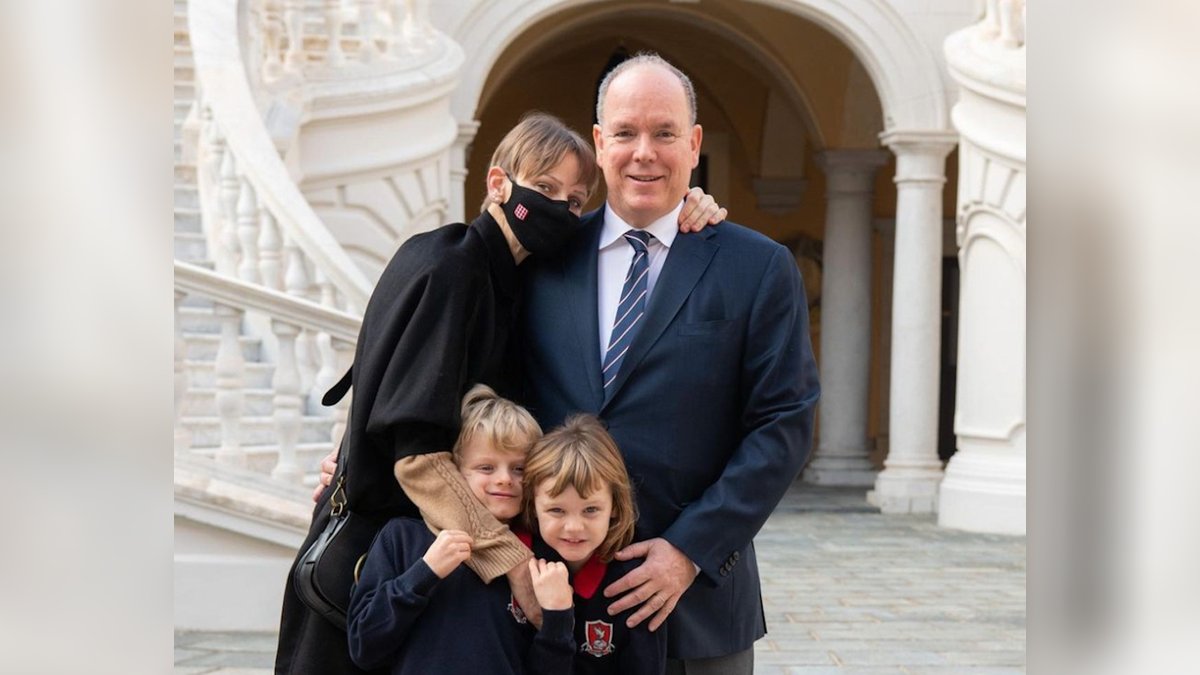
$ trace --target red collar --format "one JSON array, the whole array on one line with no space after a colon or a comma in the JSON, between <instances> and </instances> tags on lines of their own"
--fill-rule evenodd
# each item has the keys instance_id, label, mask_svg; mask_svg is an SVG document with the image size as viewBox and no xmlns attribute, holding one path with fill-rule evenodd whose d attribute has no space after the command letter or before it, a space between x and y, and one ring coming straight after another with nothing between
<instances>
[{"instance_id":1,"label":"red collar","mask_svg":"<svg viewBox=\"0 0 1200 675\"><path fill-rule=\"evenodd\" d=\"M591 599L596 592L606 572L607 563L603 562L598 555L593 555L573 577L572 584L575 593L585 599ZM532 550L534 548L532 534L522 528L517 528L513 531L524 545ZM549 548L544 541L540 545ZM549 549L552 554L554 549Z\"/></svg>"}]
</instances>

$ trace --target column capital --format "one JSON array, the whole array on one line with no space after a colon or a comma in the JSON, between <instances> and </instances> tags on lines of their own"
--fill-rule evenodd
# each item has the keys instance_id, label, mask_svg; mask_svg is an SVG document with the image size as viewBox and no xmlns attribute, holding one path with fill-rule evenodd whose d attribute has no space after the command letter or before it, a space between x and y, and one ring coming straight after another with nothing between
<instances>
[{"instance_id":1,"label":"column capital","mask_svg":"<svg viewBox=\"0 0 1200 675\"><path fill-rule=\"evenodd\" d=\"M875 174L878 168L886 164L889 158L887 151L876 149L832 149L817 153L816 163L827 176L827 195L834 195L852 193L873 193Z\"/></svg>"},{"instance_id":2,"label":"column capital","mask_svg":"<svg viewBox=\"0 0 1200 675\"><path fill-rule=\"evenodd\" d=\"M909 184L921 184L941 186L945 183L945 158L958 144L959 136L956 132L925 130L889 130L880 135L881 140L897 157L897 167L895 179L896 185Z\"/></svg>"}]
</instances>

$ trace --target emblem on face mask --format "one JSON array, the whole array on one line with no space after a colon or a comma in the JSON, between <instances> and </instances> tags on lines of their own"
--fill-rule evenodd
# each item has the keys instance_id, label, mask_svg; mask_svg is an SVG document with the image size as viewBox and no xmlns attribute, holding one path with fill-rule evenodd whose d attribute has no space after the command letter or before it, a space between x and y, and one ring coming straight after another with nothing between
<instances>
[{"instance_id":1,"label":"emblem on face mask","mask_svg":"<svg viewBox=\"0 0 1200 675\"><path fill-rule=\"evenodd\" d=\"M522 204L518 204L514 210L514 214L518 220L524 221L528 213L528 209Z\"/></svg>"},{"instance_id":2,"label":"emblem on face mask","mask_svg":"<svg viewBox=\"0 0 1200 675\"><path fill-rule=\"evenodd\" d=\"M612 653L615 648L612 642L613 624L604 621L596 620L585 622L585 641L581 646L581 651L596 657L601 657Z\"/></svg>"}]
</instances>

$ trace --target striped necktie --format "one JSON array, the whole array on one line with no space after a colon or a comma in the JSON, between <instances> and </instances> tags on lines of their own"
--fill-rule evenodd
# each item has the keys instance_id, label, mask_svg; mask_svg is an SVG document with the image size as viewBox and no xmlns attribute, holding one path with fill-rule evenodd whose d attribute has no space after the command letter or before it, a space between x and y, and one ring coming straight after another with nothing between
<instances>
[{"instance_id":1,"label":"striped necktie","mask_svg":"<svg viewBox=\"0 0 1200 675\"><path fill-rule=\"evenodd\" d=\"M648 244L652 236L646 231L631 229L623 235L634 251L634 255L621 294L610 339L603 362L602 376L606 393L619 372L621 363L632 342L645 311L648 288L649 263L648 258Z\"/></svg>"}]
</instances>

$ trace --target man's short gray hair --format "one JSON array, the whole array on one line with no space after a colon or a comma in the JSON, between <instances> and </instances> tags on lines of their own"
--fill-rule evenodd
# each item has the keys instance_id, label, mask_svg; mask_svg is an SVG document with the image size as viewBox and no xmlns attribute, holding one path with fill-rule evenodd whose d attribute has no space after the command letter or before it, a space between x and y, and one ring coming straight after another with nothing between
<instances>
[{"instance_id":1,"label":"man's short gray hair","mask_svg":"<svg viewBox=\"0 0 1200 675\"><path fill-rule=\"evenodd\" d=\"M690 117L690 124L696 124L697 118L697 107L695 90L689 77L669 62L654 52L643 51L637 53L608 72L603 79L599 87L596 109L596 118L601 125L603 124L605 98L611 82L623 72L636 67L646 65L652 65L664 68L676 76L683 87L687 101Z\"/></svg>"}]
</instances>

